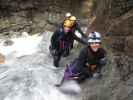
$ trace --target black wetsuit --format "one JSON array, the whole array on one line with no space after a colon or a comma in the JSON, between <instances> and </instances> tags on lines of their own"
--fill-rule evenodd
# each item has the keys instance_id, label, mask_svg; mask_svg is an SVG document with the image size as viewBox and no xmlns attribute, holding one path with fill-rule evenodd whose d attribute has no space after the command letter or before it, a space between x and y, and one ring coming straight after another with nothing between
<instances>
[{"instance_id":1,"label":"black wetsuit","mask_svg":"<svg viewBox=\"0 0 133 100\"><path fill-rule=\"evenodd\" d=\"M86 47L82 49L77 60L75 68L76 71L81 73L81 76L82 74L84 78L91 77L92 77L93 73L100 73L103 65L105 65L107 61L106 55L106 51L102 48L98 48L100 49L96 52L93 52L91 48L90 47ZM92 66L90 65L96 65L95 71L92 72L91 67L88 66Z\"/></svg>"},{"instance_id":2,"label":"black wetsuit","mask_svg":"<svg viewBox=\"0 0 133 100\"><path fill-rule=\"evenodd\" d=\"M65 51L71 49L71 47L73 43L74 40L76 40L82 43L87 45L87 41L84 40L79 38L73 33L73 28L70 32L66 33L64 31L64 29L65 28L61 27L55 31L51 38L51 50L55 50L56 52L54 54L54 65L57 67L59 63L61 57Z\"/></svg>"}]
</instances>

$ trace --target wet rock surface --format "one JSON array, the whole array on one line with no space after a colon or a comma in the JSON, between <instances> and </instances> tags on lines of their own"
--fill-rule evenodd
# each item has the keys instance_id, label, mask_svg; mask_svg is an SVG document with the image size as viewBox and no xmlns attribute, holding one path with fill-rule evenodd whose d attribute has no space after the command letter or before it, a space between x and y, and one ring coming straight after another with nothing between
<instances>
[{"instance_id":1,"label":"wet rock surface","mask_svg":"<svg viewBox=\"0 0 133 100\"><path fill-rule=\"evenodd\" d=\"M115 81L110 82L115 85L114 86L110 88L110 85L108 84L104 84L105 86L107 85L108 86L107 89L112 89L106 92L109 92L109 96L111 96L112 97L107 100L130 100L133 98L132 95L133 93L131 92L133 87L128 85L127 84L130 79L130 83L132 79L133 56L132 55L133 50L132 47L133 27L132 29L133 11L133 1L131 0L100 0L102 1L97 1L97 7L95 10L95 19L92 23L88 31L88 32L91 30L96 30L102 33L104 37L107 47L109 53L113 55L110 57L112 64L109 66L113 69L109 71L111 72L112 74L114 70L114 75L110 77L107 78L111 79L108 81L115 79ZM104 99L99 99L102 100Z\"/></svg>"},{"instance_id":2,"label":"wet rock surface","mask_svg":"<svg viewBox=\"0 0 133 100\"><path fill-rule=\"evenodd\" d=\"M58 0L53 1L51 0L29 0L25 1L21 0L0 0L0 33L7 36L12 35L12 32L21 32L25 31L31 34L34 34L44 32L45 30L54 31L58 24L62 22L64 20L64 16L66 12L70 12L75 15L78 15L79 17L80 13L79 10L82 3L82 1L78 0L66 0L68 1Z\"/></svg>"}]
</instances>

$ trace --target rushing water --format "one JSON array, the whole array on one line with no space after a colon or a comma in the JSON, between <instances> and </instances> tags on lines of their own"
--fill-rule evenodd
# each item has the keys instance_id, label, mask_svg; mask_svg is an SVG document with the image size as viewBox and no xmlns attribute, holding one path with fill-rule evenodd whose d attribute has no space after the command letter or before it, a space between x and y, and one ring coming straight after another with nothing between
<instances>
[{"instance_id":1,"label":"rushing water","mask_svg":"<svg viewBox=\"0 0 133 100\"><path fill-rule=\"evenodd\" d=\"M48 47L51 34L50 32L46 32L39 36L30 36L13 39L11 40L14 41L14 44L10 46L3 46L1 42L0 47L0 52L5 55L6 59L5 63L0 65L0 100L80 100L80 96L66 95L60 92L54 85L54 84L59 83L61 79L63 76L64 68L55 68L52 64L52 58L49 53Z\"/></svg>"}]
</instances>

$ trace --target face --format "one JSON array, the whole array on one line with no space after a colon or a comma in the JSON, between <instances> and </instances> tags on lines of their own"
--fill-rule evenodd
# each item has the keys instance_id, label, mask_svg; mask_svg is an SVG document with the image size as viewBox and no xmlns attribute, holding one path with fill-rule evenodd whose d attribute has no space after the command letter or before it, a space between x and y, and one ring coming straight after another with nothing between
<instances>
[{"instance_id":1,"label":"face","mask_svg":"<svg viewBox=\"0 0 133 100\"><path fill-rule=\"evenodd\" d=\"M92 51L97 52L101 45L100 43L90 43L90 48L91 46Z\"/></svg>"},{"instance_id":2,"label":"face","mask_svg":"<svg viewBox=\"0 0 133 100\"><path fill-rule=\"evenodd\" d=\"M65 27L64 28L64 32L66 33L70 32L71 28Z\"/></svg>"}]
</instances>

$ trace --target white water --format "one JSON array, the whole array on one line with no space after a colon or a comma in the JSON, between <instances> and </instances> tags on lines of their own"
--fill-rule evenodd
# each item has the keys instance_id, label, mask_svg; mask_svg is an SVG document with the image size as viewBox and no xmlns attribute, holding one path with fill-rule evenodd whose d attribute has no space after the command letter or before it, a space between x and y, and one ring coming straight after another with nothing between
<instances>
[{"instance_id":1,"label":"white water","mask_svg":"<svg viewBox=\"0 0 133 100\"><path fill-rule=\"evenodd\" d=\"M44 33L40 36L28 36L28 37L12 39L15 43L11 46L7 46L5 47L0 44L0 52L5 55L6 59L6 60L5 64L0 65L0 100L78 100L82 99L78 96L66 95L62 93L56 88L55 89L54 84L59 83L63 75L63 68L56 69L52 64L52 58L50 57L48 47L51 34L50 32L45 32L47 33Z\"/></svg>"}]
</instances>

